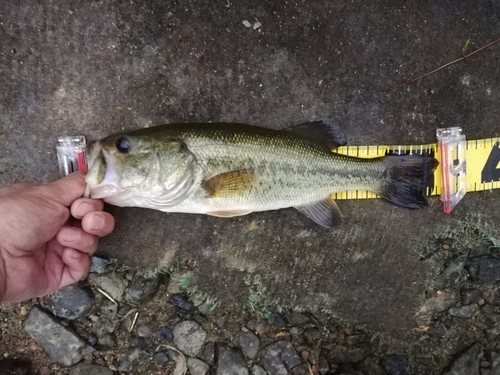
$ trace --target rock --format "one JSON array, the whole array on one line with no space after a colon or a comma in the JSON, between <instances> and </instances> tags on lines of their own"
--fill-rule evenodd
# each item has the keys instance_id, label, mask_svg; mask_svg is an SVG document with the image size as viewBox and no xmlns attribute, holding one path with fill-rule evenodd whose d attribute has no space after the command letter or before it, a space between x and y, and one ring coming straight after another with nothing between
<instances>
[{"instance_id":1,"label":"rock","mask_svg":"<svg viewBox=\"0 0 500 375\"><path fill-rule=\"evenodd\" d=\"M148 324L142 323L137 325L137 333L139 337L142 337L147 338L152 336L153 332L151 328Z\"/></svg>"},{"instance_id":2,"label":"rock","mask_svg":"<svg viewBox=\"0 0 500 375\"><path fill-rule=\"evenodd\" d=\"M455 293L451 291L435 291L425 300L424 304L415 316L415 320L418 325L428 325L432 320L438 313L446 310L457 303L457 297Z\"/></svg>"},{"instance_id":3,"label":"rock","mask_svg":"<svg viewBox=\"0 0 500 375\"><path fill-rule=\"evenodd\" d=\"M72 367L69 374L72 375L113 375L113 371L108 368L91 364L82 363Z\"/></svg>"},{"instance_id":4,"label":"rock","mask_svg":"<svg viewBox=\"0 0 500 375\"><path fill-rule=\"evenodd\" d=\"M296 325L302 325L308 323L310 320L307 316L301 313L297 312L292 312L289 317L291 324Z\"/></svg>"},{"instance_id":5,"label":"rock","mask_svg":"<svg viewBox=\"0 0 500 375\"><path fill-rule=\"evenodd\" d=\"M96 328L95 332L98 337L108 333L113 333L117 327L119 322L115 319L111 318L101 318L96 324Z\"/></svg>"},{"instance_id":6,"label":"rock","mask_svg":"<svg viewBox=\"0 0 500 375\"><path fill-rule=\"evenodd\" d=\"M258 337L253 332L249 331L241 331L238 335L238 342L241 349L243 353L247 358L251 359L255 358L259 350L260 345L260 341Z\"/></svg>"},{"instance_id":7,"label":"rock","mask_svg":"<svg viewBox=\"0 0 500 375\"><path fill-rule=\"evenodd\" d=\"M494 375L500 374L500 353L498 352L491 352L491 361L490 359L491 367L491 374Z\"/></svg>"},{"instance_id":8,"label":"rock","mask_svg":"<svg viewBox=\"0 0 500 375\"><path fill-rule=\"evenodd\" d=\"M282 315L278 313L273 313L275 314L271 314L268 319L269 324L270 324L276 327L283 328L287 326L287 323L285 319Z\"/></svg>"},{"instance_id":9,"label":"rock","mask_svg":"<svg viewBox=\"0 0 500 375\"><path fill-rule=\"evenodd\" d=\"M177 294L179 295L174 295L172 298L172 302L173 306L174 306L181 309L182 310L187 311L191 309L191 305L182 294Z\"/></svg>"},{"instance_id":10,"label":"rock","mask_svg":"<svg viewBox=\"0 0 500 375\"><path fill-rule=\"evenodd\" d=\"M171 330L168 328L164 327L159 329L158 334L159 337L167 341L172 342L173 340L173 334Z\"/></svg>"},{"instance_id":11,"label":"rock","mask_svg":"<svg viewBox=\"0 0 500 375\"><path fill-rule=\"evenodd\" d=\"M252 368L252 375L267 375L267 372L261 367L257 365L254 365Z\"/></svg>"},{"instance_id":12,"label":"rock","mask_svg":"<svg viewBox=\"0 0 500 375\"><path fill-rule=\"evenodd\" d=\"M95 274L90 274L88 278L89 281L106 292L108 294L116 301L122 301L124 293L128 283L124 278L119 275L115 273L109 273L101 275Z\"/></svg>"},{"instance_id":13,"label":"rock","mask_svg":"<svg viewBox=\"0 0 500 375\"><path fill-rule=\"evenodd\" d=\"M500 281L500 258L489 256L482 256L479 261L477 278L479 282L486 284L494 284Z\"/></svg>"},{"instance_id":14,"label":"rock","mask_svg":"<svg viewBox=\"0 0 500 375\"><path fill-rule=\"evenodd\" d=\"M482 348L480 344L476 343L460 355L453 363L449 371L444 374L446 375L480 375L480 358L482 355Z\"/></svg>"},{"instance_id":15,"label":"rock","mask_svg":"<svg viewBox=\"0 0 500 375\"><path fill-rule=\"evenodd\" d=\"M475 289L468 289L466 290L462 290L461 292L462 304L465 305L474 304L478 304L481 298L481 293L479 290Z\"/></svg>"},{"instance_id":16,"label":"rock","mask_svg":"<svg viewBox=\"0 0 500 375\"><path fill-rule=\"evenodd\" d=\"M91 259L90 273L94 273L101 274L105 272L106 270L106 266L111 263L111 262L103 258L98 257L96 256L92 256Z\"/></svg>"},{"instance_id":17,"label":"rock","mask_svg":"<svg viewBox=\"0 0 500 375\"><path fill-rule=\"evenodd\" d=\"M466 306L458 307L453 307L449 308L448 313L449 315L454 316L460 318L471 318L474 313L477 310L478 306L477 304L471 304Z\"/></svg>"},{"instance_id":18,"label":"rock","mask_svg":"<svg viewBox=\"0 0 500 375\"><path fill-rule=\"evenodd\" d=\"M327 355L328 363L340 364L344 364L361 362L368 356L370 351L368 347L350 348L340 345L336 345Z\"/></svg>"},{"instance_id":19,"label":"rock","mask_svg":"<svg viewBox=\"0 0 500 375\"><path fill-rule=\"evenodd\" d=\"M153 355L153 360L158 363L163 364L165 364L169 362L169 358L167 354L164 352L158 352Z\"/></svg>"},{"instance_id":20,"label":"rock","mask_svg":"<svg viewBox=\"0 0 500 375\"><path fill-rule=\"evenodd\" d=\"M408 367L408 360L406 357L399 355L392 355L386 356L382 359L382 364L385 370L388 375L408 375L407 369Z\"/></svg>"},{"instance_id":21,"label":"rock","mask_svg":"<svg viewBox=\"0 0 500 375\"><path fill-rule=\"evenodd\" d=\"M184 321L177 324L174 328L173 335L174 333L174 342L177 348L187 355L196 357L198 355L204 343L207 336L206 332L197 322L191 321Z\"/></svg>"},{"instance_id":22,"label":"rock","mask_svg":"<svg viewBox=\"0 0 500 375\"><path fill-rule=\"evenodd\" d=\"M321 339L321 335L320 331L316 328L310 328L304 332L304 336L306 340L307 344L312 345Z\"/></svg>"},{"instance_id":23,"label":"rock","mask_svg":"<svg viewBox=\"0 0 500 375\"><path fill-rule=\"evenodd\" d=\"M249 371L246 365L246 361L240 351L229 347L225 345L221 345L218 349L217 369L216 374L219 375L248 375Z\"/></svg>"},{"instance_id":24,"label":"rock","mask_svg":"<svg viewBox=\"0 0 500 375\"><path fill-rule=\"evenodd\" d=\"M491 341L493 340L500 335L500 325L496 326L487 330L486 331L486 335L487 339Z\"/></svg>"},{"instance_id":25,"label":"rock","mask_svg":"<svg viewBox=\"0 0 500 375\"><path fill-rule=\"evenodd\" d=\"M135 348L135 349L130 350L125 356L118 369L119 371L124 372L135 372L135 368L142 356L142 352L139 348Z\"/></svg>"},{"instance_id":26,"label":"rock","mask_svg":"<svg viewBox=\"0 0 500 375\"><path fill-rule=\"evenodd\" d=\"M202 361L196 358L189 357L187 360L187 365L189 369L190 374L193 375L205 375L208 373L209 369L209 365Z\"/></svg>"},{"instance_id":27,"label":"rock","mask_svg":"<svg viewBox=\"0 0 500 375\"><path fill-rule=\"evenodd\" d=\"M56 321L49 313L44 311L37 306L33 306L24 324L26 331L35 341L50 357L54 361L66 366L71 366L80 361L86 355L91 353L95 350L76 334Z\"/></svg>"},{"instance_id":28,"label":"rock","mask_svg":"<svg viewBox=\"0 0 500 375\"><path fill-rule=\"evenodd\" d=\"M84 283L78 282L55 291L46 298L48 306L52 312L56 316L70 320L73 320L85 316L90 310L92 306L94 296L90 290L84 286Z\"/></svg>"},{"instance_id":29,"label":"rock","mask_svg":"<svg viewBox=\"0 0 500 375\"><path fill-rule=\"evenodd\" d=\"M281 340L270 345L263 349L259 356L260 360L260 365L271 375L285 375L295 367L301 363L301 359L290 343L287 341Z\"/></svg>"},{"instance_id":30,"label":"rock","mask_svg":"<svg viewBox=\"0 0 500 375\"><path fill-rule=\"evenodd\" d=\"M203 347L201 353L202 358L210 365L214 365L215 355L215 346L214 342L207 342Z\"/></svg>"},{"instance_id":31,"label":"rock","mask_svg":"<svg viewBox=\"0 0 500 375\"><path fill-rule=\"evenodd\" d=\"M111 348L115 346L116 345L116 341L115 336L111 333L102 333L104 334L98 336L98 343L101 348Z\"/></svg>"},{"instance_id":32,"label":"rock","mask_svg":"<svg viewBox=\"0 0 500 375\"><path fill-rule=\"evenodd\" d=\"M463 270L467 260L467 254L457 257L447 268L443 270L439 276L436 279L433 286L437 289L449 288L457 285L463 273Z\"/></svg>"},{"instance_id":33,"label":"rock","mask_svg":"<svg viewBox=\"0 0 500 375\"><path fill-rule=\"evenodd\" d=\"M147 302L152 299L158 289L160 282L159 277L147 278L139 274L136 274L133 279L128 291L125 295L125 301L131 304L135 305L139 305Z\"/></svg>"}]
</instances>

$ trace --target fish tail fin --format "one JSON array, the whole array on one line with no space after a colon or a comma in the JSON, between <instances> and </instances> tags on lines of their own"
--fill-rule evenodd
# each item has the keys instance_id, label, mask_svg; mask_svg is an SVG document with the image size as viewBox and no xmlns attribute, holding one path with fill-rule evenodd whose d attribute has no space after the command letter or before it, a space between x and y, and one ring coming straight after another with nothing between
<instances>
[{"instance_id":1,"label":"fish tail fin","mask_svg":"<svg viewBox=\"0 0 500 375\"><path fill-rule=\"evenodd\" d=\"M387 166L385 174L386 178L386 182L379 196L399 206L407 208L420 208L427 205L426 190L428 186L433 187L434 171L439 164L437 160L431 156L411 155L404 155L398 156L393 155L382 158Z\"/></svg>"}]
</instances>

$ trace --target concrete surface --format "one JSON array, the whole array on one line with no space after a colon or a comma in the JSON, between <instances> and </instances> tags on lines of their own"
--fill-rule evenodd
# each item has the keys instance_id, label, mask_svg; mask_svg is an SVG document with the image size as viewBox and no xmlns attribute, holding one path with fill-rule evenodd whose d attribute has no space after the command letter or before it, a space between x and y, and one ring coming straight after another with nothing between
<instances>
[{"instance_id":1,"label":"concrete surface","mask_svg":"<svg viewBox=\"0 0 500 375\"><path fill-rule=\"evenodd\" d=\"M500 135L500 44L414 84L388 92L384 90L460 57L465 40L471 39L470 51L500 37L500 3L441 0L432 2L380 1L209 1L126 1L1 0L0 11L0 186L18 181L48 181L58 177L54 147L58 134L84 134L91 140L116 131L172 122L235 121L278 129L302 122L328 118L343 126L351 144L420 144L434 141L437 127L460 125L470 139ZM429 207L419 211L404 210L379 200L339 202L347 220L342 227L331 230L318 229L294 210L254 214L229 220L191 215L167 214L141 209L109 208L117 217L117 230L101 244L100 254L117 258L125 264L148 269L194 261L193 275L202 290L228 303L244 303L252 289L263 291L266 299L284 306L329 310L340 317L379 330L404 332L415 324L412 318L422 300L430 265L418 259L414 248L471 215L483 232L498 239L500 212L496 207L500 191L469 194L451 216L443 214L438 198L431 199Z\"/></svg>"}]
</instances>

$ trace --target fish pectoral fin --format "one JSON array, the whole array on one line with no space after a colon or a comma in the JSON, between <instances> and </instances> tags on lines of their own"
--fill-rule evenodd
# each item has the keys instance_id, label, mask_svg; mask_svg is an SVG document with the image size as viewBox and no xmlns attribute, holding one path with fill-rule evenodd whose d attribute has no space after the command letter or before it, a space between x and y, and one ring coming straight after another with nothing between
<instances>
[{"instance_id":1,"label":"fish pectoral fin","mask_svg":"<svg viewBox=\"0 0 500 375\"><path fill-rule=\"evenodd\" d=\"M294 207L299 211L312 220L317 224L323 227L328 228L342 224L343 220L343 216L338 206L334 200L329 195L329 197L321 201L312 204L301 206Z\"/></svg>"},{"instance_id":2,"label":"fish pectoral fin","mask_svg":"<svg viewBox=\"0 0 500 375\"><path fill-rule=\"evenodd\" d=\"M207 214L212 216L219 217L226 217L226 218L238 216L242 216L250 213L252 211L238 210L226 210L224 211L216 211L208 212Z\"/></svg>"},{"instance_id":3,"label":"fish pectoral fin","mask_svg":"<svg viewBox=\"0 0 500 375\"><path fill-rule=\"evenodd\" d=\"M339 125L335 124L328 120L323 120L319 121L300 124L284 130L300 136L313 142L326 145L331 150L347 144L347 139L343 131Z\"/></svg>"},{"instance_id":4,"label":"fish pectoral fin","mask_svg":"<svg viewBox=\"0 0 500 375\"><path fill-rule=\"evenodd\" d=\"M256 179L253 171L248 169L242 169L240 170L235 170L219 174L202 183L202 186L208 194L209 197L220 197L237 196L250 189Z\"/></svg>"}]
</instances>

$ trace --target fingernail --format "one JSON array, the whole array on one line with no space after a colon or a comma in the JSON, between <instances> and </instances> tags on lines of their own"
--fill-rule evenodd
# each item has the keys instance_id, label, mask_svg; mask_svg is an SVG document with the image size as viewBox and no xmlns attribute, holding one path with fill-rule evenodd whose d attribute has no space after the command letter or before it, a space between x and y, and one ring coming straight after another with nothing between
<instances>
[{"instance_id":1,"label":"fingernail","mask_svg":"<svg viewBox=\"0 0 500 375\"><path fill-rule=\"evenodd\" d=\"M82 217L88 213L94 210L93 206L90 203L86 202L81 202L76 211L76 215Z\"/></svg>"},{"instance_id":2,"label":"fingernail","mask_svg":"<svg viewBox=\"0 0 500 375\"><path fill-rule=\"evenodd\" d=\"M63 237L65 242L70 243L78 241L81 237L81 232L80 230L75 228L67 227L68 228L64 228Z\"/></svg>"},{"instance_id":3,"label":"fingernail","mask_svg":"<svg viewBox=\"0 0 500 375\"><path fill-rule=\"evenodd\" d=\"M79 259L81 257L81 253L79 251L75 250L74 250L70 252L70 257L73 259Z\"/></svg>"},{"instance_id":4,"label":"fingernail","mask_svg":"<svg viewBox=\"0 0 500 375\"><path fill-rule=\"evenodd\" d=\"M97 214L93 216L91 224L91 230L94 231L98 231L100 230L104 227L105 221L102 215Z\"/></svg>"}]
</instances>

